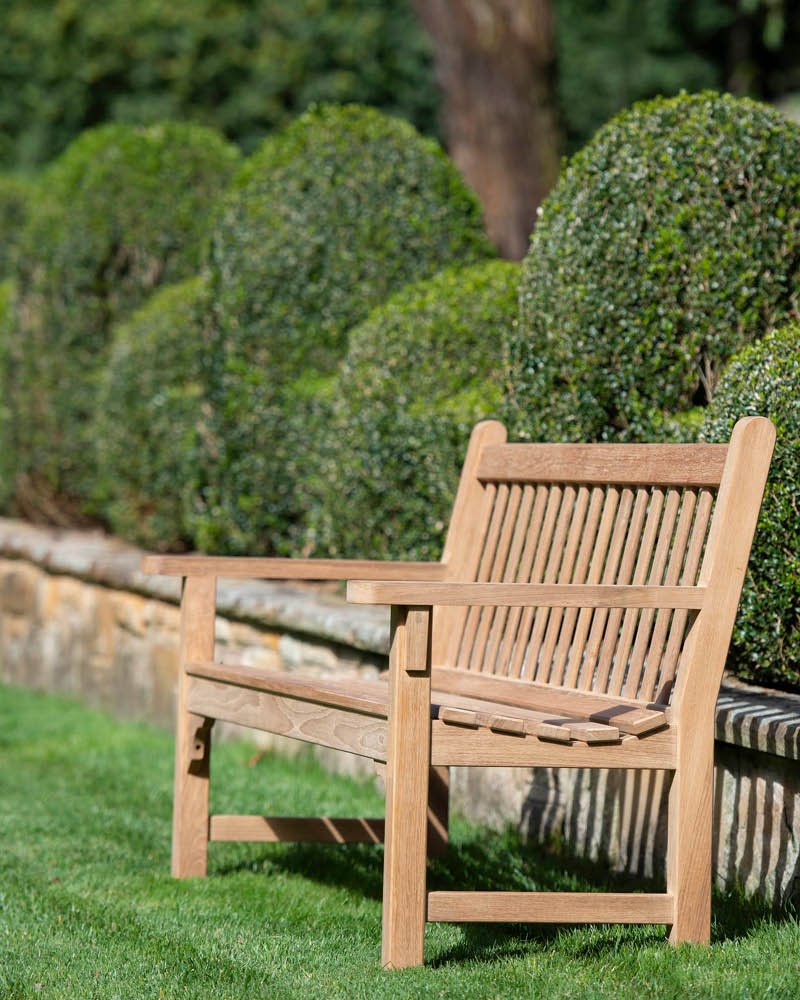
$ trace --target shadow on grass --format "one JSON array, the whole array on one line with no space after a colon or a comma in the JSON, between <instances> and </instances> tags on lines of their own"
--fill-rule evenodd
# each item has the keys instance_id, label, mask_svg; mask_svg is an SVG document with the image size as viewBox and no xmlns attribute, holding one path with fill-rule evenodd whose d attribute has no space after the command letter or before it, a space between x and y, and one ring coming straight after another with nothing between
<instances>
[{"instance_id":1,"label":"shadow on grass","mask_svg":"<svg viewBox=\"0 0 800 1000\"><path fill-rule=\"evenodd\" d=\"M519 891L567 891L662 892L664 883L612 872L607 865L574 856L566 851L534 844L522 844L514 831L498 833L473 829L455 838L445 856L428 862L428 890ZM373 845L280 844L261 848L247 860L217 867L218 874L243 870L278 871L353 891L375 901L382 898L383 848ZM436 965L454 961L496 957L510 958L528 951L532 943L545 944L564 932L569 925L507 924L470 924L463 924L463 941L430 964ZM747 937L761 922L796 918L796 914L777 915L767 904L738 892L714 893L712 908L712 944ZM623 944L656 944L667 939L659 926L622 926L595 925L593 933L576 938L569 948L578 957L613 952Z\"/></svg>"}]
</instances>

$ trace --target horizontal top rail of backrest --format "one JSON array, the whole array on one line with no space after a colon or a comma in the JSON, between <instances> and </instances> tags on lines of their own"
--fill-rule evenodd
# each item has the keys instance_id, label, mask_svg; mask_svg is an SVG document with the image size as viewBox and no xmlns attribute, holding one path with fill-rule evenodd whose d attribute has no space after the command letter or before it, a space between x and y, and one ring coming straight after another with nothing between
<instances>
[{"instance_id":1,"label":"horizontal top rail of backrest","mask_svg":"<svg viewBox=\"0 0 800 1000\"><path fill-rule=\"evenodd\" d=\"M477 475L481 481L500 483L507 482L564 483L610 485L716 488L720 483L728 449L727 445L699 444L536 444L515 443L494 445L483 449Z\"/></svg>"}]
</instances>

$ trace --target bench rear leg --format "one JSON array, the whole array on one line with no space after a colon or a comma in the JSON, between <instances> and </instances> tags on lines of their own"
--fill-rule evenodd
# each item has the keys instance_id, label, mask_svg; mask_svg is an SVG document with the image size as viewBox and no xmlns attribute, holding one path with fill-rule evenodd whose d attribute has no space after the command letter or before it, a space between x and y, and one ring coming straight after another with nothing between
<instances>
[{"instance_id":1,"label":"bench rear leg","mask_svg":"<svg viewBox=\"0 0 800 1000\"><path fill-rule=\"evenodd\" d=\"M443 766L430 767L429 778L428 821L428 834L427 851L428 857L440 857L446 853L449 841L449 794L450 768Z\"/></svg>"}]
</instances>

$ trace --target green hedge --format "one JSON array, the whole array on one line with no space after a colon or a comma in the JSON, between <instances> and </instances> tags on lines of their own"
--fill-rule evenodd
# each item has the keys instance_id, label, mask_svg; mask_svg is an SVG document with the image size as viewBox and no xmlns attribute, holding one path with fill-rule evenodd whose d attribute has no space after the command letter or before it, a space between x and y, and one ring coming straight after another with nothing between
<instances>
[{"instance_id":1,"label":"green hedge","mask_svg":"<svg viewBox=\"0 0 800 1000\"><path fill-rule=\"evenodd\" d=\"M726 34L735 17L725 0L646 0L644 6L630 0L553 0L555 23L554 37L557 66L555 89L569 147L576 151L612 116L638 100L721 86L739 67L731 62L730 44ZM740 45L742 28L749 44L751 33L740 4L736 13ZM759 73L751 46L746 45L740 59L749 59L748 73ZM775 62L776 52L769 52L771 66Z\"/></svg>"},{"instance_id":2,"label":"green hedge","mask_svg":"<svg viewBox=\"0 0 800 1000\"><path fill-rule=\"evenodd\" d=\"M544 203L525 264L521 295L521 322L511 339L508 416L515 435L557 440L632 439L662 435L671 417L711 398L721 369L733 352L796 313L800 286L800 128L771 108L748 100L705 93L639 104L615 118L566 166L555 189Z\"/></svg>"},{"instance_id":3,"label":"green hedge","mask_svg":"<svg viewBox=\"0 0 800 1000\"><path fill-rule=\"evenodd\" d=\"M29 205L33 198L36 189L33 181L25 177L11 174L0 174L0 280L14 272L16 261L16 251L28 213Z\"/></svg>"},{"instance_id":4,"label":"green hedge","mask_svg":"<svg viewBox=\"0 0 800 1000\"><path fill-rule=\"evenodd\" d=\"M217 200L239 162L239 153L216 133L198 126L166 124L147 128L111 125L83 134L41 177L42 198L38 199L21 241L18 267L21 370L10 408L19 426L24 478L20 488L31 495L24 502L58 507L67 518L79 509L91 492L91 441L86 437L98 375L104 363L111 327L139 306L157 288L198 272Z\"/></svg>"},{"instance_id":5,"label":"green hedge","mask_svg":"<svg viewBox=\"0 0 800 1000\"><path fill-rule=\"evenodd\" d=\"M281 134L267 140L238 176L211 241L210 267L215 316L207 389L215 421L207 465L206 509L194 522L201 547L230 553L285 551L302 505L296 490L315 436L310 421L318 391L346 350L346 332L387 296L410 281L428 276L449 264L474 262L493 253L483 231L478 201L464 185L456 169L435 143L420 136L408 123L353 104L345 107L323 106L306 113Z\"/></svg>"},{"instance_id":6,"label":"green hedge","mask_svg":"<svg viewBox=\"0 0 800 1000\"><path fill-rule=\"evenodd\" d=\"M374 310L365 322L351 332L347 358L332 387L333 414L322 440L320 463L313 480L314 503L309 519L306 548L322 555L382 558L438 558L470 430L478 419L498 414L502 397L502 334L516 322L519 265L494 261L459 270L450 270L405 289Z\"/></svg>"},{"instance_id":7,"label":"green hedge","mask_svg":"<svg viewBox=\"0 0 800 1000\"><path fill-rule=\"evenodd\" d=\"M0 36L0 163L23 167L49 161L87 127L109 121L142 124L181 119L214 127L251 152L269 131L282 126L314 101L359 101L404 115L429 132L435 127L438 100L427 39L408 3L389 0L175 0L171 2L108 0L98 4L45 0L3 0Z\"/></svg>"},{"instance_id":8,"label":"green hedge","mask_svg":"<svg viewBox=\"0 0 800 1000\"><path fill-rule=\"evenodd\" d=\"M14 367L12 358L13 342L13 319L15 304L15 287L11 278L0 282L0 513L8 513L16 474L15 464L17 452L14 436L14 425L10 418L8 402L9 392L14 374Z\"/></svg>"},{"instance_id":9,"label":"green hedge","mask_svg":"<svg viewBox=\"0 0 800 1000\"><path fill-rule=\"evenodd\" d=\"M201 276L159 290L125 322L114 330L106 365L100 379L97 411L92 429L98 471L93 500L114 533L152 550L176 550L188 547L190 539L186 519L196 481L197 441L203 422L200 371L204 349L204 323L208 317L207 284Z\"/></svg>"},{"instance_id":10,"label":"green hedge","mask_svg":"<svg viewBox=\"0 0 800 1000\"><path fill-rule=\"evenodd\" d=\"M768 684L775 683L800 687L800 390L800 323L794 323L736 354L725 372L704 421L701 435L707 441L727 441L736 419L748 415L768 415L776 425L777 441L735 629L730 663L740 676Z\"/></svg>"}]
</instances>

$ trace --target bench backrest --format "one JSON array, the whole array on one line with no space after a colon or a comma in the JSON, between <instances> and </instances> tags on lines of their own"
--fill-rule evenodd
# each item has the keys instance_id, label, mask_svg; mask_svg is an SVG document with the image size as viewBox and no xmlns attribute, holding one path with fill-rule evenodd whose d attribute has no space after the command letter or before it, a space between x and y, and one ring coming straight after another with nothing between
<instances>
[{"instance_id":1,"label":"bench backrest","mask_svg":"<svg viewBox=\"0 0 800 1000\"><path fill-rule=\"evenodd\" d=\"M669 703L678 677L692 659L690 637L698 638L697 620L719 614L722 600L725 621L708 622L703 641L716 643L706 681L718 688L771 455L774 428L763 418L749 418L739 422L730 445L507 444L505 428L492 420L478 425L473 432L455 504L444 555L448 580L459 581L707 587L703 610L652 608L438 608L435 617L434 664L470 671L622 696L645 702Z\"/></svg>"}]
</instances>

